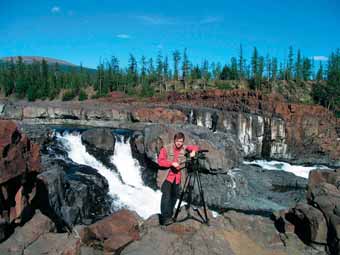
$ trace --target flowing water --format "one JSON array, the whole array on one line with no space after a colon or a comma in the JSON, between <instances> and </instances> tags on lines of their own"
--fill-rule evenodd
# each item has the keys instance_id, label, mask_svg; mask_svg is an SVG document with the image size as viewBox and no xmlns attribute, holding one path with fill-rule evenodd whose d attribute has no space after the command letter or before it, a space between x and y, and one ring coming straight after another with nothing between
<instances>
[{"instance_id":1,"label":"flowing water","mask_svg":"<svg viewBox=\"0 0 340 255\"><path fill-rule=\"evenodd\" d=\"M109 184L109 193L114 199L114 208L127 208L137 212L141 217L145 219L152 215L160 212L160 205L161 193L159 190L155 191L144 185L141 176L141 169L137 160L132 157L131 149L129 141L124 141L123 137L117 137L115 145L115 150L114 155L111 156L111 162L117 167L118 172L105 166L93 156L88 153L81 141L81 134L76 132L69 133L65 132L62 134L57 132L57 138L63 145L70 159L79 164L86 165L98 170L99 173L106 178Z\"/></svg>"}]
</instances>

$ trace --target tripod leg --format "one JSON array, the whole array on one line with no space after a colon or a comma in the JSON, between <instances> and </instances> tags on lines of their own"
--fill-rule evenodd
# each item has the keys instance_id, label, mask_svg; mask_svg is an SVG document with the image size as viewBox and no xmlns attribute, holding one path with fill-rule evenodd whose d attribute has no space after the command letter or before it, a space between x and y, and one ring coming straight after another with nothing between
<instances>
[{"instance_id":1,"label":"tripod leg","mask_svg":"<svg viewBox=\"0 0 340 255\"><path fill-rule=\"evenodd\" d=\"M180 209L184 196L185 192L186 194L187 187L190 181L190 177L192 177L188 175L188 177L187 175L185 181L182 192L181 193L179 202L177 206L174 218L174 221L176 221L179 213Z\"/></svg>"},{"instance_id":2,"label":"tripod leg","mask_svg":"<svg viewBox=\"0 0 340 255\"><path fill-rule=\"evenodd\" d=\"M209 219L208 218L206 204L204 198L204 194L201 182L200 177L198 173L199 172L196 172L199 191L201 198L201 200L203 204L205 219L205 223L207 224L209 223Z\"/></svg>"}]
</instances>

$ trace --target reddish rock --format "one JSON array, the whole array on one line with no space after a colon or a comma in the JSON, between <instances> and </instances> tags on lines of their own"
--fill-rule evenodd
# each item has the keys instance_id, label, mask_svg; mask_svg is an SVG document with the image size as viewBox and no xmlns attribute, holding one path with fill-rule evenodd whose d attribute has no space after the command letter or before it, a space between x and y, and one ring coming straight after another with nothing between
<instances>
[{"instance_id":1,"label":"reddish rock","mask_svg":"<svg viewBox=\"0 0 340 255\"><path fill-rule=\"evenodd\" d=\"M105 251L110 252L117 251L124 247L128 244L140 238L139 231L139 227L138 216L134 213L130 211L124 209L93 224L89 226L87 230L82 233L84 237L83 241L89 243L91 239L97 240L104 241L104 247Z\"/></svg>"},{"instance_id":2,"label":"reddish rock","mask_svg":"<svg viewBox=\"0 0 340 255\"><path fill-rule=\"evenodd\" d=\"M3 198L0 210L0 219L4 219L6 223L14 221L20 223L20 217L24 209L34 197L36 192L35 183L27 182L25 178L32 180L29 176L40 171L40 149L39 145L31 143L25 134L22 134L17 128L16 124L12 121L0 120L0 192ZM30 186L30 193L24 193L24 185Z\"/></svg>"},{"instance_id":3,"label":"reddish rock","mask_svg":"<svg viewBox=\"0 0 340 255\"><path fill-rule=\"evenodd\" d=\"M0 168L1 172L0 177L0 184L1 184L28 171L39 171L40 169L39 145L33 144L30 142L26 135L20 133L16 126L15 122L4 120L0 120Z\"/></svg>"}]
</instances>

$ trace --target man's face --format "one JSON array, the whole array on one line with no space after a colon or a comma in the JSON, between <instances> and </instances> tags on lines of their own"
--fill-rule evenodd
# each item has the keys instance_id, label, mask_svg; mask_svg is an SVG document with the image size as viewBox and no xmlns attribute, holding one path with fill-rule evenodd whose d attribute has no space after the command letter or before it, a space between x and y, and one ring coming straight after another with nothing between
<instances>
[{"instance_id":1,"label":"man's face","mask_svg":"<svg viewBox=\"0 0 340 255\"><path fill-rule=\"evenodd\" d=\"M175 145L177 149L179 149L183 146L184 140L185 139L179 138L181 139L176 139L175 141Z\"/></svg>"}]
</instances>

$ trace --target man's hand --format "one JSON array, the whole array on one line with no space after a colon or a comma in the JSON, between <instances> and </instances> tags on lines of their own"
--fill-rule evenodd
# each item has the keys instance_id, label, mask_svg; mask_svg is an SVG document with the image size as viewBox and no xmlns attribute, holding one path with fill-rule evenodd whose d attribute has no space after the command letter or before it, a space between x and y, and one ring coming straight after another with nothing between
<instances>
[{"instance_id":1,"label":"man's hand","mask_svg":"<svg viewBox=\"0 0 340 255\"><path fill-rule=\"evenodd\" d=\"M174 168L178 168L179 166L180 165L176 162L173 162L172 165Z\"/></svg>"},{"instance_id":2,"label":"man's hand","mask_svg":"<svg viewBox=\"0 0 340 255\"><path fill-rule=\"evenodd\" d=\"M190 155L191 158L195 157L196 153L196 151L192 151L191 150Z\"/></svg>"}]
</instances>

